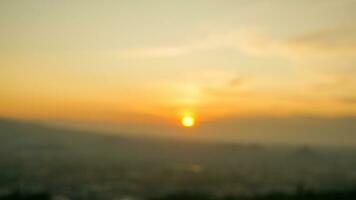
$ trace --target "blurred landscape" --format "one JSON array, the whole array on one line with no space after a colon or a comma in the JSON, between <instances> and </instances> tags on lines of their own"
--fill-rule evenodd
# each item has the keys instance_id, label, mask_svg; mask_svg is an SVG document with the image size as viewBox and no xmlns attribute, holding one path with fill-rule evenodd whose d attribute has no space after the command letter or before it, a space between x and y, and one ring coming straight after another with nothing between
<instances>
[{"instance_id":1,"label":"blurred landscape","mask_svg":"<svg viewBox=\"0 0 356 200\"><path fill-rule=\"evenodd\" d=\"M0 200L356 200L356 0L74 0L0 0Z\"/></svg>"},{"instance_id":2,"label":"blurred landscape","mask_svg":"<svg viewBox=\"0 0 356 200\"><path fill-rule=\"evenodd\" d=\"M62 129L36 123L2 119L0 125L0 199L120 199L124 200L135 199L254 199L354 199L356 186L356 149L348 147L301 146L245 144L211 143L166 139L137 138L133 137L95 133Z\"/></svg>"}]
</instances>

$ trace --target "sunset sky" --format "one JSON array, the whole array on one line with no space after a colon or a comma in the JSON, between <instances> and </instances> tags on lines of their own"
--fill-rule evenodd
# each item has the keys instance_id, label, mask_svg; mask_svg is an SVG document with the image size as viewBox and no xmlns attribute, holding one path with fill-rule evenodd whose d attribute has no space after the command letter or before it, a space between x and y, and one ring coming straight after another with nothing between
<instances>
[{"instance_id":1,"label":"sunset sky","mask_svg":"<svg viewBox=\"0 0 356 200\"><path fill-rule=\"evenodd\" d=\"M302 116L317 118L328 118L321 124L344 119L351 120L346 127L355 122L356 110L356 0L350 0L174 0L78 1L2 0L0 4L0 111L1 117L85 123L107 123L125 126L127 131L138 124L142 125L139 131L158 132L173 130L183 114L189 113L196 117L197 127L224 123L228 121L272 119L284 119ZM233 127L224 126L219 137L232 138ZM265 138L255 136L261 140Z\"/></svg>"}]
</instances>

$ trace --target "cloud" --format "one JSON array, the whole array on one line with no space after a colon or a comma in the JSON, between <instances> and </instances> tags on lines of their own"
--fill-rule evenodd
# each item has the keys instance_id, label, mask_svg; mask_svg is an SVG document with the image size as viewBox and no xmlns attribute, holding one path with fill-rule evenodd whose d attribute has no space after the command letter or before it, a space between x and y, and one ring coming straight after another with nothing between
<instances>
[{"instance_id":1,"label":"cloud","mask_svg":"<svg viewBox=\"0 0 356 200\"><path fill-rule=\"evenodd\" d=\"M282 39L275 38L264 35L261 35L257 33L252 33L246 36L242 41L241 39L239 47L243 52L259 56L276 56L288 58L319 58L348 57L353 58L356 54L356 28L336 28L334 29L322 30L314 32L310 32L295 36Z\"/></svg>"},{"instance_id":2,"label":"cloud","mask_svg":"<svg viewBox=\"0 0 356 200\"><path fill-rule=\"evenodd\" d=\"M168 47L157 47L137 48L127 49L119 53L121 57L130 58L138 58L136 57L142 58L167 57L171 57L178 56L190 53L193 51L192 47L188 46L170 46L172 47L166 46Z\"/></svg>"},{"instance_id":3,"label":"cloud","mask_svg":"<svg viewBox=\"0 0 356 200\"><path fill-rule=\"evenodd\" d=\"M356 82L352 75L329 75L331 76L327 76L312 88L314 93L320 93L329 96L328 99L333 99L340 103L344 104L348 104L355 105L356 103L356 97L352 91L356 91Z\"/></svg>"},{"instance_id":4,"label":"cloud","mask_svg":"<svg viewBox=\"0 0 356 200\"><path fill-rule=\"evenodd\" d=\"M174 57L215 50L226 48L232 49L244 54L258 56L270 56L292 58L298 58L303 57L314 58L345 57L353 57L356 53L356 27L345 27L341 28L337 28L305 33L303 34L285 38L275 38L257 31L237 30L216 34L212 34L208 35L204 38L195 40L189 43L183 44L151 47L147 47L124 49L118 53L121 57L134 58Z\"/></svg>"},{"instance_id":5,"label":"cloud","mask_svg":"<svg viewBox=\"0 0 356 200\"><path fill-rule=\"evenodd\" d=\"M224 84L220 86L212 87L205 87L201 89L202 93L208 96L216 98L221 98L232 97L230 98L238 97L242 95L246 97L247 96L251 93L250 89L246 86L248 86L248 82L246 79L238 78L234 78L229 80Z\"/></svg>"},{"instance_id":6,"label":"cloud","mask_svg":"<svg viewBox=\"0 0 356 200\"><path fill-rule=\"evenodd\" d=\"M244 84L245 82L245 81L239 78L234 78L236 79L231 79L233 80L229 81L229 86L234 87L238 87Z\"/></svg>"},{"instance_id":7,"label":"cloud","mask_svg":"<svg viewBox=\"0 0 356 200\"><path fill-rule=\"evenodd\" d=\"M288 48L293 50L297 53L313 53L319 56L356 56L356 28L339 28L337 29L333 29L317 31L318 32L309 33L299 36L292 38L285 42L285 44Z\"/></svg>"},{"instance_id":8,"label":"cloud","mask_svg":"<svg viewBox=\"0 0 356 200\"><path fill-rule=\"evenodd\" d=\"M327 75L323 74L319 74L314 78L318 79L317 82L318 80L317 84L313 85L313 89L321 91L319 90L325 91L343 88L347 88L350 87L352 88L356 86L356 82L354 80L352 76L346 75L341 75L333 74Z\"/></svg>"},{"instance_id":9,"label":"cloud","mask_svg":"<svg viewBox=\"0 0 356 200\"><path fill-rule=\"evenodd\" d=\"M196 53L198 52L217 49L226 46L226 41L220 40L214 36L210 35L205 38L190 42L190 43L175 45L169 45L163 46L132 48L124 49L118 53L121 57L132 58L139 58L170 57L174 57L179 56Z\"/></svg>"},{"instance_id":10,"label":"cloud","mask_svg":"<svg viewBox=\"0 0 356 200\"><path fill-rule=\"evenodd\" d=\"M342 97L338 99L340 102L351 104L356 104L356 96L350 96L348 97Z\"/></svg>"}]
</instances>

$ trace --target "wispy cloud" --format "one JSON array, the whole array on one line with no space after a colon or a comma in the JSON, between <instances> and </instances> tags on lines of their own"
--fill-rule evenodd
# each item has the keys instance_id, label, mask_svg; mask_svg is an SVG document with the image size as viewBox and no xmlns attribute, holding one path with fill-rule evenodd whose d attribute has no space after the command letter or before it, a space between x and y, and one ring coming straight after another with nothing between
<instances>
[{"instance_id":1,"label":"wispy cloud","mask_svg":"<svg viewBox=\"0 0 356 200\"><path fill-rule=\"evenodd\" d=\"M341 57L353 57L356 53L356 27L349 27L345 28L337 28L305 33L303 34L285 38L275 38L265 34L262 34L257 31L233 31L217 34L211 34L201 39L197 39L189 43L176 45L159 46L124 49L118 53L121 57L132 58L173 57L216 50L226 48L232 49L244 54L259 56L275 56L291 58L309 57Z\"/></svg>"},{"instance_id":2,"label":"wispy cloud","mask_svg":"<svg viewBox=\"0 0 356 200\"><path fill-rule=\"evenodd\" d=\"M285 42L285 44L288 48L293 50L297 53L302 54L314 53L319 56L356 56L356 27L351 28L337 28L333 29L325 30L309 33L292 38Z\"/></svg>"},{"instance_id":3,"label":"wispy cloud","mask_svg":"<svg viewBox=\"0 0 356 200\"><path fill-rule=\"evenodd\" d=\"M225 98L229 97L234 98L240 96L241 98L242 94L246 98L250 92L251 93L248 82L251 82L251 80L248 80L240 78L232 78L234 79L227 80L225 84L219 86L211 87L203 87L201 90L204 95L215 98Z\"/></svg>"},{"instance_id":4,"label":"wispy cloud","mask_svg":"<svg viewBox=\"0 0 356 200\"><path fill-rule=\"evenodd\" d=\"M151 46L147 47L133 48L124 49L118 53L121 57L132 58L140 58L163 57L170 57L179 56L196 53L198 52L218 49L223 47L230 46L231 38L224 35L209 35L202 39L197 39L186 44L158 46Z\"/></svg>"},{"instance_id":5,"label":"wispy cloud","mask_svg":"<svg viewBox=\"0 0 356 200\"><path fill-rule=\"evenodd\" d=\"M345 57L353 58L356 54L356 27L348 28L339 28L309 32L303 34L280 39L261 34L257 32L253 32L246 35L240 39L236 47L243 52L246 53L258 56L272 56L296 59L294 58L336 58Z\"/></svg>"}]
</instances>

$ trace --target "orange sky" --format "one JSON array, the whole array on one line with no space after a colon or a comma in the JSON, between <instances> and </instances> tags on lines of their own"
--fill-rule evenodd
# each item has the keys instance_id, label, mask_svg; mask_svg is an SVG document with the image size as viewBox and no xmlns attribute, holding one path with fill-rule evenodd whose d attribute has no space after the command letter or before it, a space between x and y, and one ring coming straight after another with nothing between
<instances>
[{"instance_id":1,"label":"orange sky","mask_svg":"<svg viewBox=\"0 0 356 200\"><path fill-rule=\"evenodd\" d=\"M5 117L61 121L127 123L171 125L177 123L185 112L193 113L200 124L228 118L290 117L298 116L341 117L355 116L356 112L356 56L356 28L354 24L356 4L353 0L279 1L186 1L152 1L59 1L38 2L34 1L0 1L0 8L0 88L0 116Z\"/></svg>"}]
</instances>

